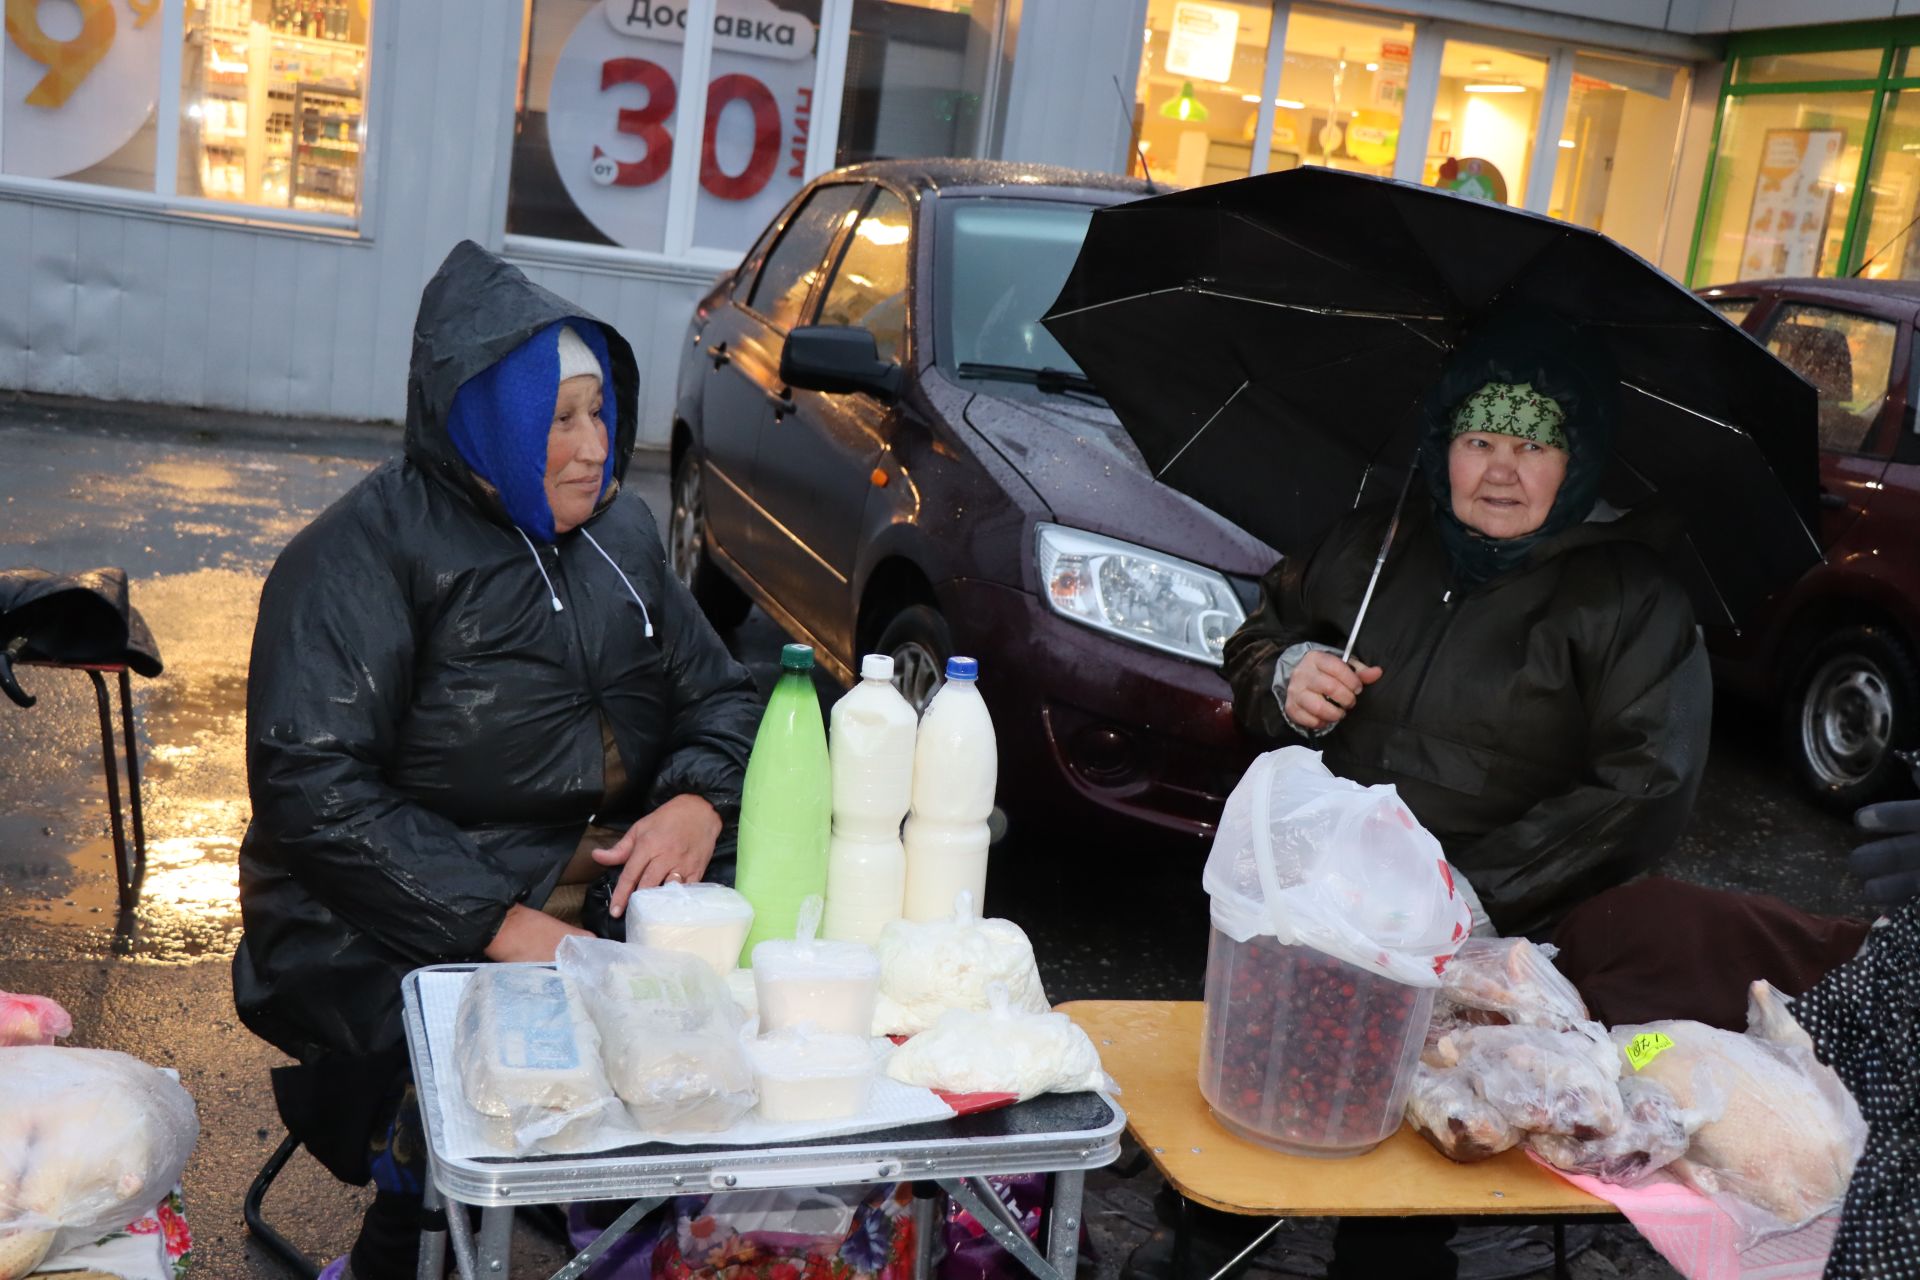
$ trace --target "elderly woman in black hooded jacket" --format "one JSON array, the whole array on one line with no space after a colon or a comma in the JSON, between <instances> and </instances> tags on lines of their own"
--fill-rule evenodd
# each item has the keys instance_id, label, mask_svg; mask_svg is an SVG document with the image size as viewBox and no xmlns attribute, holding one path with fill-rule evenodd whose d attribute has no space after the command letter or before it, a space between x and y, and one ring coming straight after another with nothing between
<instances>
[{"instance_id":1,"label":"elderly woman in black hooded jacket","mask_svg":"<svg viewBox=\"0 0 1920 1280\"><path fill-rule=\"evenodd\" d=\"M1662 564L1665 523L1650 509L1610 520L1596 518L1597 495L1610 460L1611 381L1573 342L1542 326L1508 326L1472 344L1455 359L1422 412L1424 494L1410 493L1371 605L1351 664L1340 660L1392 513L1378 507L1352 512L1310 554L1284 559L1265 579L1260 609L1229 639L1224 656L1239 724L1261 742L1306 741L1335 773L1365 784L1391 783L1465 876L1501 933L1540 932L1584 898L1643 869L1673 842L1690 808L1704 764L1711 704L1708 667L1687 595Z\"/></svg>"},{"instance_id":2,"label":"elderly woman in black hooded jacket","mask_svg":"<svg viewBox=\"0 0 1920 1280\"><path fill-rule=\"evenodd\" d=\"M350 1262L360 1280L414 1274L422 1158L399 1015L401 978L411 969L443 961L550 960L561 937L583 931L541 908L606 874L616 915L633 888L703 877L737 805L760 705L752 685L668 567L652 513L620 485L634 442L638 384L634 355L620 336L469 242L461 244L424 290L415 335L403 456L378 468L292 540L265 582L249 670L247 752L253 818L240 858L244 937L234 961L235 1000L244 1023L302 1064L276 1073L275 1093L291 1132L340 1178L378 1187Z\"/></svg>"}]
</instances>

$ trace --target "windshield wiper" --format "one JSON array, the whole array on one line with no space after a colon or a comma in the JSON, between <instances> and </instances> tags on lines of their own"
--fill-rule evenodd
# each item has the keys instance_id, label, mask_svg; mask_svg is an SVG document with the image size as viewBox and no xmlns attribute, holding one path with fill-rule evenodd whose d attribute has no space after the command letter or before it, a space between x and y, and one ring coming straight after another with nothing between
<instances>
[{"instance_id":1,"label":"windshield wiper","mask_svg":"<svg viewBox=\"0 0 1920 1280\"><path fill-rule=\"evenodd\" d=\"M1100 396L1099 390L1092 380L1083 374L1051 367L1033 368L1023 366L976 362L961 362L956 370L962 377L984 377L1032 384L1045 393L1054 394L1072 392Z\"/></svg>"}]
</instances>

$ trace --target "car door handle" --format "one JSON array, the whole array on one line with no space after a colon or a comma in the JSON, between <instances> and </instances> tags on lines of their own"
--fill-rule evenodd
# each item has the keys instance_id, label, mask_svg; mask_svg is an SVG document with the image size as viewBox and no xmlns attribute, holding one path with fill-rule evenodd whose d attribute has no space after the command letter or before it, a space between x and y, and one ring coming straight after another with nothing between
<instances>
[{"instance_id":1,"label":"car door handle","mask_svg":"<svg viewBox=\"0 0 1920 1280\"><path fill-rule=\"evenodd\" d=\"M716 370L730 363L731 358L727 350L727 344L723 341L709 349L707 354Z\"/></svg>"},{"instance_id":2,"label":"car door handle","mask_svg":"<svg viewBox=\"0 0 1920 1280\"><path fill-rule=\"evenodd\" d=\"M1818 500L1821 507L1831 510L1842 510L1849 506L1844 496L1823 488L1820 490Z\"/></svg>"}]
</instances>

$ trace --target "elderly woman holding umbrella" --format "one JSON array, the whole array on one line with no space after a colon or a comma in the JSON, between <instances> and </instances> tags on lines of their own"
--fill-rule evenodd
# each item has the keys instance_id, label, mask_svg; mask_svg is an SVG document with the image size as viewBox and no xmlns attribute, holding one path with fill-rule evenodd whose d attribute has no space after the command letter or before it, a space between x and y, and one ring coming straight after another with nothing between
<instances>
[{"instance_id":1,"label":"elderly woman holding umbrella","mask_svg":"<svg viewBox=\"0 0 1920 1280\"><path fill-rule=\"evenodd\" d=\"M1612 520L1593 519L1609 457L1615 403L1606 371L1538 320L1503 327L1460 352L1423 408L1419 488L1398 506L1360 510L1337 524L1314 551L1282 560L1264 582L1261 607L1225 646L1237 720L1256 741L1308 739L1335 772L1362 783L1391 782L1446 849L1502 933L1542 930L1580 900L1643 869L1671 844L1688 813L1704 763L1711 700L1708 667L1686 590L1664 568L1662 546L1673 531L1655 509ZM1341 660L1387 529L1398 522L1357 644L1365 663Z\"/></svg>"}]
</instances>

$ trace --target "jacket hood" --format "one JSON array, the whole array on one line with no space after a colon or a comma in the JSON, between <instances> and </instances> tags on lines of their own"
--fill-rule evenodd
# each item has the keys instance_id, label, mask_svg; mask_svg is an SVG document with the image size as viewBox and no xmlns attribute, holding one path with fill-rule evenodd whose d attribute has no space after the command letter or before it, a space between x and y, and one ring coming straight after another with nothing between
<instances>
[{"instance_id":1,"label":"jacket hood","mask_svg":"<svg viewBox=\"0 0 1920 1280\"><path fill-rule=\"evenodd\" d=\"M521 271L471 241L462 241L452 250L423 290L414 333L404 445L406 456L428 474L474 501L482 510L503 523L511 522L497 489L470 468L449 430L455 398L463 385L514 353L536 335L561 323L571 324L589 338L589 345L603 345L610 382L607 397L613 408L610 490L624 479L636 436L639 393L637 363L630 346L613 327L527 278Z\"/></svg>"}]
</instances>

